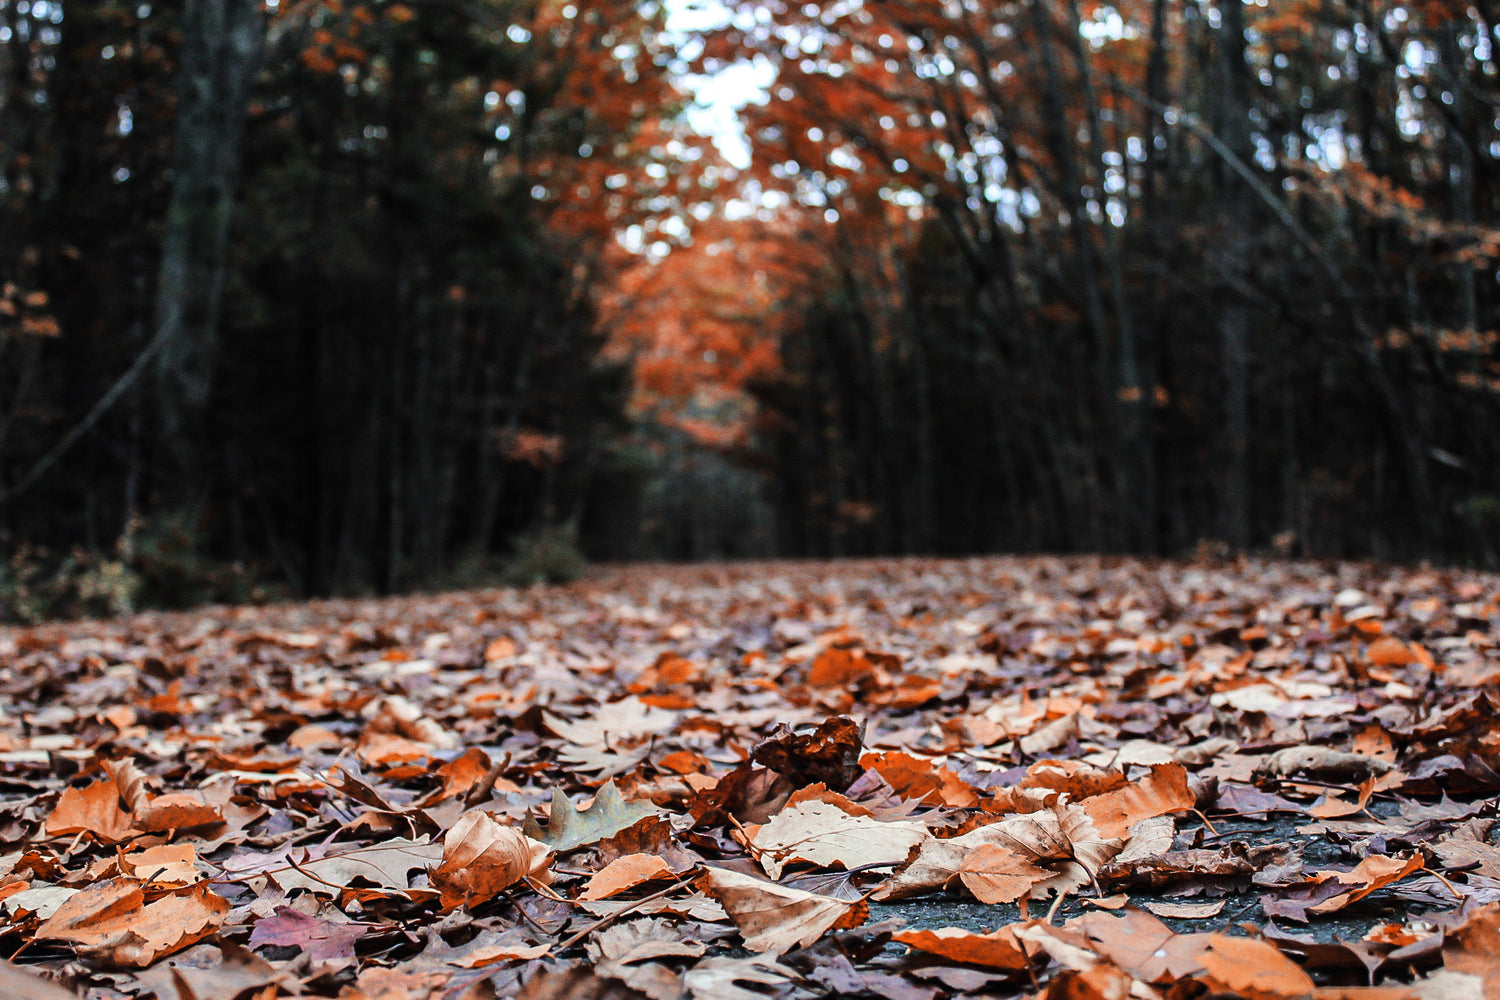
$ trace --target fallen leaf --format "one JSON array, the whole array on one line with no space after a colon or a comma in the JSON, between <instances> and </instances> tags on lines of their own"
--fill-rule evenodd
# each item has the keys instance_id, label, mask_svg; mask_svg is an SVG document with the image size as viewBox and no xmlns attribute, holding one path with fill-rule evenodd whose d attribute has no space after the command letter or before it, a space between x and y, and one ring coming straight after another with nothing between
<instances>
[{"instance_id":1,"label":"fallen leaf","mask_svg":"<svg viewBox=\"0 0 1500 1000\"><path fill-rule=\"evenodd\" d=\"M77 994L59 984L24 970L7 961L0 960L0 994L16 1000L78 1000Z\"/></svg>"},{"instance_id":2,"label":"fallen leaf","mask_svg":"<svg viewBox=\"0 0 1500 1000\"><path fill-rule=\"evenodd\" d=\"M1081 803L1081 807L1093 821L1101 839L1123 838L1134 824L1145 819L1192 809L1196 800L1188 786L1187 771L1180 763L1153 764L1149 776L1122 788L1091 797Z\"/></svg>"},{"instance_id":3,"label":"fallen leaf","mask_svg":"<svg viewBox=\"0 0 1500 1000\"><path fill-rule=\"evenodd\" d=\"M674 873L664 860L654 855L642 854L631 854L615 859L591 877L580 899L589 900L605 899L655 879L674 877Z\"/></svg>"},{"instance_id":4,"label":"fallen leaf","mask_svg":"<svg viewBox=\"0 0 1500 1000\"><path fill-rule=\"evenodd\" d=\"M1204 969L1201 978L1211 990L1242 997L1246 1000L1297 1000L1310 996L1314 987L1312 978L1273 946L1262 941L1219 934L1208 935L1205 947L1198 959Z\"/></svg>"},{"instance_id":5,"label":"fallen leaf","mask_svg":"<svg viewBox=\"0 0 1500 1000\"><path fill-rule=\"evenodd\" d=\"M72 836L80 834L90 835L104 843L121 843L141 833L133 826L132 817L119 806L119 792L113 781L105 778L93 782L81 789L72 787L64 789L56 805L46 822L46 831L49 836Z\"/></svg>"},{"instance_id":6,"label":"fallen leaf","mask_svg":"<svg viewBox=\"0 0 1500 1000\"><path fill-rule=\"evenodd\" d=\"M584 809L577 809L560 789L554 790L548 822L545 828L529 817L522 829L526 836L549 846L561 854L615 835L644 819L658 815L659 809L649 802L625 802L612 780L605 783L597 792L592 803Z\"/></svg>"},{"instance_id":7,"label":"fallen leaf","mask_svg":"<svg viewBox=\"0 0 1500 1000\"><path fill-rule=\"evenodd\" d=\"M371 930L371 925L353 922L335 923L310 916L286 906L276 907L273 915L256 921L249 943L252 948L267 945L294 947L308 956L313 963L332 963L336 969L353 961L355 943Z\"/></svg>"},{"instance_id":8,"label":"fallen leaf","mask_svg":"<svg viewBox=\"0 0 1500 1000\"><path fill-rule=\"evenodd\" d=\"M779 878L786 864L801 861L824 867L839 863L847 867L896 865L906 860L911 850L929 836L926 825L916 822L883 822L867 815L852 815L832 802L813 799L788 804L759 829L750 843L759 861L771 879Z\"/></svg>"},{"instance_id":9,"label":"fallen leaf","mask_svg":"<svg viewBox=\"0 0 1500 1000\"><path fill-rule=\"evenodd\" d=\"M788 887L725 869L708 867L701 881L703 888L719 900L741 933L746 948L758 952L780 954L797 947L807 947L830 929L856 927L868 917L868 906L862 902L848 902Z\"/></svg>"},{"instance_id":10,"label":"fallen leaf","mask_svg":"<svg viewBox=\"0 0 1500 1000\"><path fill-rule=\"evenodd\" d=\"M951 927L935 929L916 929L899 931L893 935L893 940L918 950L956 961L1015 971L1024 971L1030 967L1027 952L1011 928L1002 928L994 932L982 933Z\"/></svg>"},{"instance_id":11,"label":"fallen leaf","mask_svg":"<svg viewBox=\"0 0 1500 1000\"><path fill-rule=\"evenodd\" d=\"M188 946L214 932L231 906L226 899L211 892L205 883L146 902L139 881L121 878L96 882L67 900L35 931L34 939L64 942L74 947L78 952L115 965L140 968Z\"/></svg>"},{"instance_id":12,"label":"fallen leaf","mask_svg":"<svg viewBox=\"0 0 1500 1000\"><path fill-rule=\"evenodd\" d=\"M969 852L960 863L959 874L962 882L979 901L989 904L1011 903L1028 894L1038 885L1055 877L1057 873L1049 869L1037 867L1021 855L1006 847L985 844Z\"/></svg>"},{"instance_id":13,"label":"fallen leaf","mask_svg":"<svg viewBox=\"0 0 1500 1000\"><path fill-rule=\"evenodd\" d=\"M485 902L527 876L533 875L545 868L551 853L548 845L532 839L513 827L502 824L493 814L481 810L464 814L445 834L441 864L428 873L432 884L440 890L442 904L445 909Z\"/></svg>"},{"instance_id":14,"label":"fallen leaf","mask_svg":"<svg viewBox=\"0 0 1500 1000\"><path fill-rule=\"evenodd\" d=\"M1181 919L1204 919L1218 915L1225 907L1227 900L1220 899L1209 903L1177 903L1165 901L1155 901L1143 900L1139 902L1141 906L1158 917Z\"/></svg>"}]
</instances>

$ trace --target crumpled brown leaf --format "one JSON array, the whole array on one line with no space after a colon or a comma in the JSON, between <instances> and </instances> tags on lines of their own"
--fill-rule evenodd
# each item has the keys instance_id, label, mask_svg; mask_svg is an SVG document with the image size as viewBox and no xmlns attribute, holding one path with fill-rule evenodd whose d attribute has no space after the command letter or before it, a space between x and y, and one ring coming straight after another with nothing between
<instances>
[{"instance_id":1,"label":"crumpled brown leaf","mask_svg":"<svg viewBox=\"0 0 1500 1000\"><path fill-rule=\"evenodd\" d=\"M726 869L709 867L701 882L703 888L720 901L740 931L746 947L753 951L779 955L795 947L806 947L830 929L856 927L868 918L868 905L861 901L849 902L783 886Z\"/></svg>"},{"instance_id":2,"label":"crumpled brown leaf","mask_svg":"<svg viewBox=\"0 0 1500 1000\"><path fill-rule=\"evenodd\" d=\"M493 814L483 811L474 811L465 814L452 826L444 838L442 863L428 873L432 884L440 890L442 906L446 909L487 901L522 879L545 868L552 852L548 845L532 839L513 827L502 824Z\"/></svg>"},{"instance_id":3,"label":"crumpled brown leaf","mask_svg":"<svg viewBox=\"0 0 1500 1000\"><path fill-rule=\"evenodd\" d=\"M57 941L72 945L77 952L114 965L140 968L196 942L215 931L231 907L227 900L211 891L205 882L146 903L141 883L136 879L120 878L96 882L69 898L35 931L34 939Z\"/></svg>"}]
</instances>

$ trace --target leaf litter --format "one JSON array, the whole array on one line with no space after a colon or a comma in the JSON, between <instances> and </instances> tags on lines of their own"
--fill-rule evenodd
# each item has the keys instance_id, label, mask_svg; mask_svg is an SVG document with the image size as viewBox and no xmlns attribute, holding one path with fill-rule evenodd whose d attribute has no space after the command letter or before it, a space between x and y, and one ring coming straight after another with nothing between
<instances>
[{"instance_id":1,"label":"leaf litter","mask_svg":"<svg viewBox=\"0 0 1500 1000\"><path fill-rule=\"evenodd\" d=\"M531 998L1046 997L1438 998L1500 995L1500 848L1494 843L1500 752L1494 681L1500 678L1500 578L1458 571L1249 561L1211 565L1075 557L612 568L569 587L240 608L0 630L0 991L13 997L192 1000L324 996L342 1000Z\"/></svg>"}]
</instances>

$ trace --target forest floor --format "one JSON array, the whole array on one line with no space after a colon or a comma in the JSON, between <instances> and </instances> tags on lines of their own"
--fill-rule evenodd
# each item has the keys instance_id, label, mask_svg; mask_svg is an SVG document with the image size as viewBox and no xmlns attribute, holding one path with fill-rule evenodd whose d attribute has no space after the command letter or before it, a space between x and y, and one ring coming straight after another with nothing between
<instances>
[{"instance_id":1,"label":"forest floor","mask_svg":"<svg viewBox=\"0 0 1500 1000\"><path fill-rule=\"evenodd\" d=\"M897 1000L979 997L1463 998L1500 995L1500 850L1493 835L1500 787L1500 720L1491 690L1500 672L1500 577L1458 571L1245 560L1219 564L1041 557L609 568L573 586L240 608L0 629L0 996L244 1000L303 995L359 1000L525 997L728 1000L871 995Z\"/></svg>"}]
</instances>

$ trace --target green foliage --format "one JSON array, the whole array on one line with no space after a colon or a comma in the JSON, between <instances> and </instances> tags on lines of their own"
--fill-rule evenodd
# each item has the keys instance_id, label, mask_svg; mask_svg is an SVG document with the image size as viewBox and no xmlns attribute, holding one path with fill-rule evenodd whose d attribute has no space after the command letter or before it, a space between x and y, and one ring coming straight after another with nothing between
<instances>
[{"instance_id":1,"label":"green foliage","mask_svg":"<svg viewBox=\"0 0 1500 1000\"><path fill-rule=\"evenodd\" d=\"M182 607L206 603L258 603L287 596L285 589L269 583L246 566L215 559L205 554L202 513L182 509L164 516L134 520L111 553L76 549L64 554L24 543L15 545L0 566L0 622L30 623L50 619L113 617L158 607Z\"/></svg>"},{"instance_id":2,"label":"green foliage","mask_svg":"<svg viewBox=\"0 0 1500 1000\"><path fill-rule=\"evenodd\" d=\"M0 621L27 623L54 618L101 617L128 614L138 608L142 584L139 574L122 560L76 550L66 555L60 555L22 544L0 566Z\"/></svg>"},{"instance_id":3,"label":"green foliage","mask_svg":"<svg viewBox=\"0 0 1500 1000\"><path fill-rule=\"evenodd\" d=\"M505 581L515 585L529 585L543 583L565 583L579 579L587 571L587 560L580 547L576 527L570 524L542 524L521 533L512 540L513 555L505 570Z\"/></svg>"},{"instance_id":4,"label":"green foliage","mask_svg":"<svg viewBox=\"0 0 1500 1000\"><path fill-rule=\"evenodd\" d=\"M280 591L260 580L246 566L217 559L207 554L206 515L201 508L187 507L131 522L119 546L121 554L137 582L136 589L140 605L154 607L185 607L207 603L247 603L263 601L282 595Z\"/></svg>"}]
</instances>

